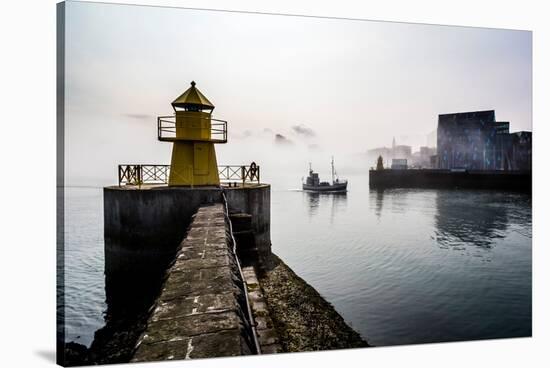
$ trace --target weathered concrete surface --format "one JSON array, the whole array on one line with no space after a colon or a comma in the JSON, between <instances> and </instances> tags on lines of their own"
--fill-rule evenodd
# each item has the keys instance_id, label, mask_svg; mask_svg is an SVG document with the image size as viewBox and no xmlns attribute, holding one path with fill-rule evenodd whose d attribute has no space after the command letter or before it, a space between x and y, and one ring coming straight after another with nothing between
<instances>
[{"instance_id":1,"label":"weathered concrete surface","mask_svg":"<svg viewBox=\"0 0 550 368\"><path fill-rule=\"evenodd\" d=\"M148 322L148 326L138 342L135 353L131 361L136 362L158 360L185 359L243 355L250 354L254 350L251 335L250 326L245 316L246 306L243 285L233 252L229 245L227 228L222 203L201 207L197 212L173 264L168 272L155 308Z\"/></svg>"},{"instance_id":2,"label":"weathered concrete surface","mask_svg":"<svg viewBox=\"0 0 550 368\"><path fill-rule=\"evenodd\" d=\"M265 184L249 186L242 187L226 188L225 191L230 214L249 214L251 217L251 226L253 241L253 247L258 257L258 266L262 267L267 266L266 263L270 260L271 250L270 225L270 185ZM239 240L237 244L239 247Z\"/></svg>"}]
</instances>

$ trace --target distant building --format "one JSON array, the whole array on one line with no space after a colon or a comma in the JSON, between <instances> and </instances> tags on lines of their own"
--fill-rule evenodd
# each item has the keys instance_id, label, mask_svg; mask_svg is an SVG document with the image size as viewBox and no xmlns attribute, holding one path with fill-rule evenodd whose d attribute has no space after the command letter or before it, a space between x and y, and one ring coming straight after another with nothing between
<instances>
[{"instance_id":1,"label":"distant building","mask_svg":"<svg viewBox=\"0 0 550 368\"><path fill-rule=\"evenodd\" d=\"M430 157L430 164L429 168L438 168L439 164L438 163L438 157L437 155L433 155L431 156Z\"/></svg>"},{"instance_id":2,"label":"distant building","mask_svg":"<svg viewBox=\"0 0 550 368\"><path fill-rule=\"evenodd\" d=\"M512 151L512 170L532 170L532 132L521 131L519 132L511 133L513 146Z\"/></svg>"},{"instance_id":3,"label":"distant building","mask_svg":"<svg viewBox=\"0 0 550 368\"><path fill-rule=\"evenodd\" d=\"M520 170L531 169L531 132L519 132L510 134L509 130L510 122L496 122L494 110L484 111L468 112L439 115L437 134L437 157L431 160L441 169L499 170Z\"/></svg>"},{"instance_id":4,"label":"distant building","mask_svg":"<svg viewBox=\"0 0 550 368\"><path fill-rule=\"evenodd\" d=\"M412 153L412 147L407 145L397 145L394 136L391 147L380 147L368 150L367 153L368 160L374 166L379 156L383 156L384 165L389 167L393 159L404 159L414 167L430 167L430 161L429 156L435 154L435 148L421 147L421 151L419 152Z\"/></svg>"},{"instance_id":5,"label":"distant building","mask_svg":"<svg viewBox=\"0 0 550 368\"><path fill-rule=\"evenodd\" d=\"M426 146L422 146L420 147L419 156L419 161L418 166L424 168L432 168L434 167L431 162L431 157L436 154L436 148Z\"/></svg>"},{"instance_id":6,"label":"distant building","mask_svg":"<svg viewBox=\"0 0 550 368\"><path fill-rule=\"evenodd\" d=\"M392 163L391 168L393 170L404 170L408 168L407 163L407 159L392 159Z\"/></svg>"},{"instance_id":7,"label":"distant building","mask_svg":"<svg viewBox=\"0 0 550 368\"><path fill-rule=\"evenodd\" d=\"M407 145L395 145L393 149L393 153L392 158L403 159L408 159L411 157L412 153L412 147Z\"/></svg>"}]
</instances>

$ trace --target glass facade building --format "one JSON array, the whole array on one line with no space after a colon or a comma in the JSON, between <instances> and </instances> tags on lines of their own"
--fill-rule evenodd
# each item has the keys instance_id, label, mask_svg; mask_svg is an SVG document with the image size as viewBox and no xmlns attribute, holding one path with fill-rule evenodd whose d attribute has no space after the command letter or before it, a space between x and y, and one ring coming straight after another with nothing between
<instances>
[{"instance_id":1,"label":"glass facade building","mask_svg":"<svg viewBox=\"0 0 550 368\"><path fill-rule=\"evenodd\" d=\"M439 115L437 134L437 168L443 169L494 170L531 170L531 132L519 132L510 134L509 127L509 122L500 122L495 120L495 110L447 114Z\"/></svg>"}]
</instances>

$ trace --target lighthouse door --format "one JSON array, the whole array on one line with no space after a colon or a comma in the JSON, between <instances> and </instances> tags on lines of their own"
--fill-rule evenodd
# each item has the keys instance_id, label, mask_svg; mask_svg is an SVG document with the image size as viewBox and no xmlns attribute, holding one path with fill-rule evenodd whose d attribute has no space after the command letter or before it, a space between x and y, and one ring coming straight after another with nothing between
<instances>
[{"instance_id":1,"label":"lighthouse door","mask_svg":"<svg viewBox=\"0 0 550 368\"><path fill-rule=\"evenodd\" d=\"M199 142L194 142L194 175L208 175L209 173L208 168L209 170L209 156L210 150L209 143Z\"/></svg>"}]
</instances>

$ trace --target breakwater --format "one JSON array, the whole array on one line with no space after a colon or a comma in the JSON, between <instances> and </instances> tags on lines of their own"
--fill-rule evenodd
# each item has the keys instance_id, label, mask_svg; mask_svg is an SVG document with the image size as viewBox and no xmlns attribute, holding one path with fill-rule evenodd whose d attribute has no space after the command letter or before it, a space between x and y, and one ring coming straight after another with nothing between
<instances>
[{"instance_id":1,"label":"breakwater","mask_svg":"<svg viewBox=\"0 0 550 368\"><path fill-rule=\"evenodd\" d=\"M225 218L222 204L214 204L200 207L197 212L172 266L167 270L167 277L146 328L138 342L132 362L244 355L258 353L256 343L254 322L249 314L246 288L236 256L232 250L231 236Z\"/></svg>"},{"instance_id":2,"label":"breakwater","mask_svg":"<svg viewBox=\"0 0 550 368\"><path fill-rule=\"evenodd\" d=\"M374 189L379 188L416 188L439 189L480 189L513 191L531 193L532 187L532 173L528 171L459 171L428 169L417 169L397 170L386 169L382 170L369 170L369 186Z\"/></svg>"}]
</instances>

